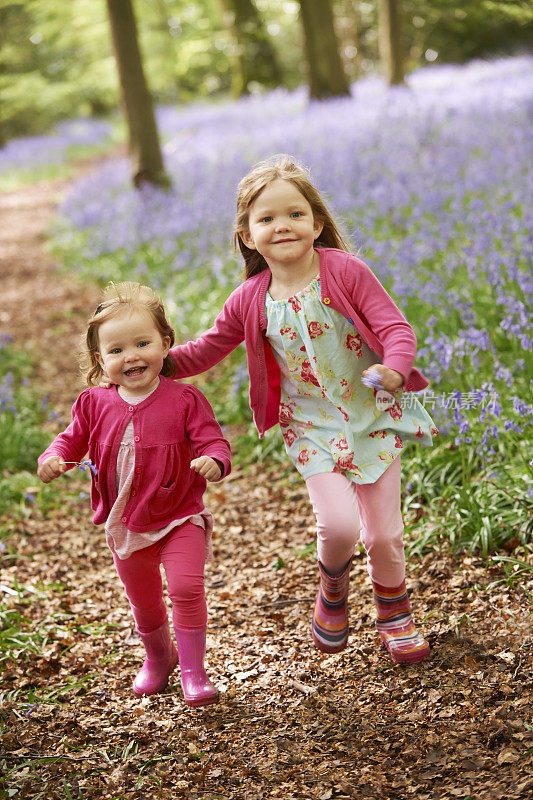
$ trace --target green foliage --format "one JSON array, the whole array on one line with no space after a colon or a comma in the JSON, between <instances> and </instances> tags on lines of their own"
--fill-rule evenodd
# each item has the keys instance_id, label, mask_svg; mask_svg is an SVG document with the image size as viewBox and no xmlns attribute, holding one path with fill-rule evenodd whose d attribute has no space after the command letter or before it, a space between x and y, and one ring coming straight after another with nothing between
<instances>
[{"instance_id":1,"label":"green foliage","mask_svg":"<svg viewBox=\"0 0 533 800\"><path fill-rule=\"evenodd\" d=\"M30 488L36 484L35 468L38 455L43 451L49 440L49 436L43 429L43 425L49 415L45 404L31 387L23 385L32 369L29 357L9 345L2 345L0 351L0 515L9 510L23 509L27 503L32 503L35 498Z\"/></svg>"},{"instance_id":2,"label":"green foliage","mask_svg":"<svg viewBox=\"0 0 533 800\"><path fill-rule=\"evenodd\" d=\"M404 28L411 58L416 64L425 58L439 62L464 62L470 59L508 53L520 48L529 48L533 32L533 8L529 0L467 0L459 4L450 0L402 0L405 22Z\"/></svg>"},{"instance_id":3,"label":"green foliage","mask_svg":"<svg viewBox=\"0 0 533 800\"><path fill-rule=\"evenodd\" d=\"M488 468L473 450L447 443L436 446L429 452L423 452L421 448L409 449L402 458L405 489L403 508L406 524L407 551L410 556L419 555L428 549L437 549L446 541L455 549L481 553L485 558L493 551L499 550L508 542L515 546L529 546L533 538L532 504L527 492L533 490L533 485L526 462L526 445L519 440L511 456L502 446L500 456L503 464L496 478L492 477L492 468Z\"/></svg>"},{"instance_id":4,"label":"green foliage","mask_svg":"<svg viewBox=\"0 0 533 800\"><path fill-rule=\"evenodd\" d=\"M8 372L4 374L3 379L0 371L0 390L3 390L3 397L0 401L0 463L4 471L9 470L13 471L33 469L38 455L42 452L48 440L47 434L43 431L42 426L48 415L42 402L31 389L16 383L12 373ZM2 366L0 361L0 370Z\"/></svg>"},{"instance_id":5,"label":"green foliage","mask_svg":"<svg viewBox=\"0 0 533 800\"><path fill-rule=\"evenodd\" d=\"M0 140L22 135L43 132L56 120L107 113L117 106L117 78L111 58L106 11L104 1L62 0L52 4L42 0L28 0L23 4L0 0L0 23L3 33L0 49L0 93L4 110Z\"/></svg>"},{"instance_id":6,"label":"green foliage","mask_svg":"<svg viewBox=\"0 0 533 800\"><path fill-rule=\"evenodd\" d=\"M36 458L45 447L48 439L41 426L46 417L38 398L30 392L24 389L19 389L15 394L18 410L17 415L10 411L0 412L0 459L3 469L12 470L29 469L34 468Z\"/></svg>"},{"instance_id":7,"label":"green foliage","mask_svg":"<svg viewBox=\"0 0 533 800\"><path fill-rule=\"evenodd\" d=\"M105 0L27 0L23 3L0 0L0 24L3 34L0 44L0 94L3 110L0 132L0 144L11 137L44 132L57 120L79 116L100 116L116 109L119 102L118 80L111 45ZM136 0L134 5L145 72L156 103L185 102L193 98L226 94L231 90L236 41L218 0ZM526 0L467 0L459 6L450 0L402 0L404 37L410 69L432 60L448 62L501 53L527 46L533 30L533 10ZM375 3L356 3L352 0L333 0L341 53L350 81L377 67L377 16ZM290 89L306 81L303 59L303 40L296 0L254 0L281 66L282 84Z\"/></svg>"}]
</instances>

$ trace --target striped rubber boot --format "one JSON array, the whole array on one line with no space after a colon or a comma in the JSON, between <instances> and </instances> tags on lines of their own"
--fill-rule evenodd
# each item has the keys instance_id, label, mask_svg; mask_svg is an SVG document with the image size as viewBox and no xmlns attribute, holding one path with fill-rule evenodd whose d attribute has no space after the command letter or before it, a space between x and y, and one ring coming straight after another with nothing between
<instances>
[{"instance_id":1,"label":"striped rubber boot","mask_svg":"<svg viewBox=\"0 0 533 800\"><path fill-rule=\"evenodd\" d=\"M347 643L349 630L348 617L348 608L349 574L351 566L351 559L341 575L334 577L328 574L319 560L320 583L312 621L312 635L313 641L318 650L328 653L336 653L345 649Z\"/></svg>"},{"instance_id":2,"label":"striped rubber boot","mask_svg":"<svg viewBox=\"0 0 533 800\"><path fill-rule=\"evenodd\" d=\"M377 612L377 616L375 624L380 636L382 647L386 648L395 663L406 664L412 664L420 662L430 654L430 648L428 642L418 633L412 617L410 604L406 588L405 580L397 588L389 588L373 582L374 601Z\"/></svg>"}]
</instances>

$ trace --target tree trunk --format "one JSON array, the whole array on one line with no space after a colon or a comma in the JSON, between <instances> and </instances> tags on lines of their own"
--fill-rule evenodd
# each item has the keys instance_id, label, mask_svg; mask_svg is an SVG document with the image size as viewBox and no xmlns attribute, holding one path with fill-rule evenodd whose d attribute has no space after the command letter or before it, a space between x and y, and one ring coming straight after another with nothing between
<instances>
[{"instance_id":1,"label":"tree trunk","mask_svg":"<svg viewBox=\"0 0 533 800\"><path fill-rule=\"evenodd\" d=\"M401 24L401 0L379 0L379 53L385 77L389 85L400 85L404 83L404 66Z\"/></svg>"},{"instance_id":2,"label":"tree trunk","mask_svg":"<svg viewBox=\"0 0 533 800\"><path fill-rule=\"evenodd\" d=\"M334 18L330 0L300 0L300 12L305 38L305 50L308 67L308 79L311 98L322 99L333 96L349 95L349 83L344 71L338 48L338 43L334 28Z\"/></svg>"},{"instance_id":3,"label":"tree trunk","mask_svg":"<svg viewBox=\"0 0 533 800\"><path fill-rule=\"evenodd\" d=\"M132 0L107 0L113 44L119 76L123 103L129 132L129 148L132 165L133 183L137 188L146 182L168 187L170 182L164 168L152 101L144 74L133 9Z\"/></svg>"},{"instance_id":4,"label":"tree trunk","mask_svg":"<svg viewBox=\"0 0 533 800\"><path fill-rule=\"evenodd\" d=\"M250 92L255 83L270 88L274 88L282 84L282 73L273 47L261 18L252 0L220 0L224 15L224 19L234 38L236 50L233 65L232 93L237 97Z\"/></svg>"}]
</instances>

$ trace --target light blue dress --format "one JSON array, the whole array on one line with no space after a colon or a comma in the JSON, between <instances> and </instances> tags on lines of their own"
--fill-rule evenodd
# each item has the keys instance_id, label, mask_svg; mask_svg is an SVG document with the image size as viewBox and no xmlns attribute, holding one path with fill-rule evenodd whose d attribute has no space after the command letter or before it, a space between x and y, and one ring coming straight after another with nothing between
<instances>
[{"instance_id":1,"label":"light blue dress","mask_svg":"<svg viewBox=\"0 0 533 800\"><path fill-rule=\"evenodd\" d=\"M324 305L320 298L320 283L317 277L305 288L287 300L273 300L268 293L266 298L267 336L281 371L280 423L287 453L304 479L323 472L340 472L351 481L360 484L375 482L400 453L407 441L415 441L429 447L438 431L432 419L414 395L397 391L394 396L394 404L384 410L376 405L375 390L362 385L362 371L380 360L366 344L351 323L338 312Z\"/></svg>"}]
</instances>

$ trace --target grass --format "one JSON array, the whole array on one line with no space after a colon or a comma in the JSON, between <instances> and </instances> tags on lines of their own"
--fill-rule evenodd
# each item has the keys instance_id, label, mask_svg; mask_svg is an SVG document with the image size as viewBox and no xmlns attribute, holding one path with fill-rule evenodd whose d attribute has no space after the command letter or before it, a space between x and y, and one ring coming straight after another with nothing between
<instances>
[{"instance_id":1,"label":"grass","mask_svg":"<svg viewBox=\"0 0 533 800\"><path fill-rule=\"evenodd\" d=\"M403 505L409 556L421 555L427 549L438 549L440 543L447 542L457 551L477 552L485 558L506 545L530 547L533 534L533 518L531 514L531 500L527 493L533 488L533 482L524 468L527 446L524 441L516 446L515 459L507 464L504 451L500 454L502 466L499 471L498 482L491 477L491 472L473 450L444 443L433 448L429 455L420 450L407 453L404 462L405 485L409 488L405 493Z\"/></svg>"}]
</instances>

